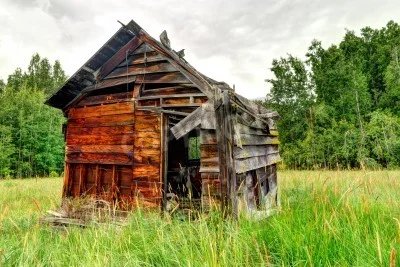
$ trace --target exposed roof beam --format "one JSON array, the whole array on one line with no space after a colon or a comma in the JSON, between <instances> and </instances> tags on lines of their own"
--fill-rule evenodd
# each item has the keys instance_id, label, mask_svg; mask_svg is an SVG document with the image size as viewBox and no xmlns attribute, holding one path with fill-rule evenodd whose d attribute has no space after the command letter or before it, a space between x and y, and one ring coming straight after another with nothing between
<instances>
[{"instance_id":1,"label":"exposed roof beam","mask_svg":"<svg viewBox=\"0 0 400 267\"><path fill-rule=\"evenodd\" d=\"M144 42L136 37L135 37L132 39L125 45L113 56L105 63L103 65L100 69L99 74L99 79L103 79L104 78L116 67L125 59L127 53L134 50L138 47Z\"/></svg>"}]
</instances>

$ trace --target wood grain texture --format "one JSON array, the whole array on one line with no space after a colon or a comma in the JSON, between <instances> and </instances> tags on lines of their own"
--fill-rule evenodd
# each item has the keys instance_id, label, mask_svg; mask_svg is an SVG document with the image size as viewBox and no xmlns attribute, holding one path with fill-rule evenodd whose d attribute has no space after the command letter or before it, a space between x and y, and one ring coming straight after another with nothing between
<instances>
[{"instance_id":1,"label":"wood grain texture","mask_svg":"<svg viewBox=\"0 0 400 267\"><path fill-rule=\"evenodd\" d=\"M134 134L119 134L117 135L75 135L67 136L67 145L132 145L134 142Z\"/></svg>"},{"instance_id":2,"label":"wood grain texture","mask_svg":"<svg viewBox=\"0 0 400 267\"><path fill-rule=\"evenodd\" d=\"M247 171L253 170L270 165L275 164L281 160L279 153L276 153L267 155L248 158L240 159L236 159L235 161L235 165L236 173L243 173Z\"/></svg>"},{"instance_id":3,"label":"wood grain texture","mask_svg":"<svg viewBox=\"0 0 400 267\"><path fill-rule=\"evenodd\" d=\"M69 128L77 127L81 128L82 127L103 127L114 126L129 125L133 125L134 121L134 117L130 114L119 114L118 116L112 115L99 116L86 118L73 119L69 119L68 122L68 132Z\"/></svg>"},{"instance_id":4,"label":"wood grain texture","mask_svg":"<svg viewBox=\"0 0 400 267\"><path fill-rule=\"evenodd\" d=\"M100 76L98 78L99 80L105 77L117 66L126 58L127 53L129 53L129 51L133 51L140 47L143 42L140 38L135 37L126 44L113 56L101 67L98 75Z\"/></svg>"},{"instance_id":5,"label":"wood grain texture","mask_svg":"<svg viewBox=\"0 0 400 267\"><path fill-rule=\"evenodd\" d=\"M201 123L201 116L202 112L201 108L196 109L196 110L186 117L173 127L171 129L172 134L174 135L176 139L178 139L182 137L188 133Z\"/></svg>"},{"instance_id":6,"label":"wood grain texture","mask_svg":"<svg viewBox=\"0 0 400 267\"><path fill-rule=\"evenodd\" d=\"M95 95L90 95L86 96L80 101L73 106L75 107L79 107L95 105L113 103L117 102L130 101L133 96L132 90L127 92L111 94Z\"/></svg>"},{"instance_id":7,"label":"wood grain texture","mask_svg":"<svg viewBox=\"0 0 400 267\"><path fill-rule=\"evenodd\" d=\"M152 96L156 96L156 97L164 95L188 94L198 94L202 92L200 90L189 83L190 84L182 84L179 86L173 86L165 87L165 85L159 88L149 89L147 89L143 90L142 95L143 97Z\"/></svg>"},{"instance_id":8,"label":"wood grain texture","mask_svg":"<svg viewBox=\"0 0 400 267\"><path fill-rule=\"evenodd\" d=\"M130 153L134 150L132 145L100 145L96 144L94 145L67 145L66 148L66 152L67 154L72 153L78 153L76 152L83 153Z\"/></svg>"},{"instance_id":9,"label":"wood grain texture","mask_svg":"<svg viewBox=\"0 0 400 267\"><path fill-rule=\"evenodd\" d=\"M68 153L66 156L66 162L71 163L79 163L102 164L108 164L127 165L131 165L132 163L132 154L130 153L114 153L116 152L108 153L86 153L74 152L72 153Z\"/></svg>"},{"instance_id":10,"label":"wood grain texture","mask_svg":"<svg viewBox=\"0 0 400 267\"><path fill-rule=\"evenodd\" d=\"M130 76L134 75L138 75L154 73L160 73L175 72L178 70L168 62L152 62L154 63L150 63L133 65L126 67L117 68L112 71L106 78L113 78Z\"/></svg>"},{"instance_id":11,"label":"wood grain texture","mask_svg":"<svg viewBox=\"0 0 400 267\"><path fill-rule=\"evenodd\" d=\"M68 136L75 135L105 135L126 134L132 134L134 130L132 125L129 126L123 125L119 126L98 127L72 127L68 128L68 133L67 131Z\"/></svg>"},{"instance_id":12,"label":"wood grain texture","mask_svg":"<svg viewBox=\"0 0 400 267\"><path fill-rule=\"evenodd\" d=\"M75 108L71 108L69 111L68 117L71 119L87 118L92 117L111 115L116 115L129 113L133 114L134 109L133 104L129 102L124 102L126 103L119 103L104 105L89 107Z\"/></svg>"},{"instance_id":13,"label":"wood grain texture","mask_svg":"<svg viewBox=\"0 0 400 267\"><path fill-rule=\"evenodd\" d=\"M279 152L278 145L270 145L266 146L264 145L258 146L253 145L249 146L243 146L242 148L236 147L234 147L234 156L237 160L238 159L253 157L262 156L270 154L274 154Z\"/></svg>"},{"instance_id":14,"label":"wood grain texture","mask_svg":"<svg viewBox=\"0 0 400 267\"><path fill-rule=\"evenodd\" d=\"M175 84L186 84L190 83L190 82L184 75L179 72L170 72L166 73L157 73L139 74L128 77L135 77L135 82L141 84L143 83L148 84L158 83L162 84L166 84L170 83ZM122 75L121 77L117 78L110 78L112 79L106 78L108 79L104 81L111 81L114 79L125 79L126 75Z\"/></svg>"}]
</instances>

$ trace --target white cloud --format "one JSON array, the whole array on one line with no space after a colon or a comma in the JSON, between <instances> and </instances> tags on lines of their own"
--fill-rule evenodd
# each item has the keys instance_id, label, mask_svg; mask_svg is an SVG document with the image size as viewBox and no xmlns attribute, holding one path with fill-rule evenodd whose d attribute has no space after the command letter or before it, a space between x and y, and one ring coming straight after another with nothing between
<instances>
[{"instance_id":1,"label":"white cloud","mask_svg":"<svg viewBox=\"0 0 400 267\"><path fill-rule=\"evenodd\" d=\"M59 59L70 76L121 26L116 21L128 22L132 18L157 39L163 29L167 30L174 50L185 48L188 61L201 72L217 80L222 80L231 85L235 84L238 92L250 98L265 96L269 87L263 80L273 77L269 70L273 58L278 58L289 53L303 58L312 39L320 39L325 47L340 41L346 29L358 30L366 25L376 28L383 27L389 20L398 18L400 7L396 0L381 1L369 0L344 1L294 0L221 1L203 0L185 1L171 0L154 1L124 0L116 1L96 0L81 1L47 0L0 0L0 78L4 79L18 67L26 68L32 54L36 52L52 61Z\"/></svg>"}]
</instances>

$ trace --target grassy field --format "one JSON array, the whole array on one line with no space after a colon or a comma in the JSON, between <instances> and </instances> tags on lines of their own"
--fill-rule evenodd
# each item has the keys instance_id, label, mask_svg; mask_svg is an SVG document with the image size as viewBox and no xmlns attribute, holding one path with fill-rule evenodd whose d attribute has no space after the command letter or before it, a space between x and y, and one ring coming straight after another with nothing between
<instances>
[{"instance_id":1,"label":"grassy field","mask_svg":"<svg viewBox=\"0 0 400 267\"><path fill-rule=\"evenodd\" d=\"M393 264L397 253L397 267L400 261L400 171L381 171L377 172L357 171L285 171L279 173L282 212L272 217L259 221L241 219L237 222L221 220L218 214L210 214L193 221L172 220L162 219L156 214L142 213L137 212L131 215L129 225L121 228L112 225L85 229L71 227L64 231L57 230L41 225L37 220L49 209L56 209L60 201L62 180L53 178L21 180L0 180L0 265L47 266L229 266L263 266L268 265L291 266L389 266Z\"/></svg>"}]
</instances>

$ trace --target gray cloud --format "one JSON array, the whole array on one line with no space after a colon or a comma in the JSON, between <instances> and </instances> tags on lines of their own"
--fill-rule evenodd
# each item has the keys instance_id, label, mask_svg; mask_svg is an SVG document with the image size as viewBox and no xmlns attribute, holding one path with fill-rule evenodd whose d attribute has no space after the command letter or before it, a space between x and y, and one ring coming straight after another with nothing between
<instances>
[{"instance_id":1,"label":"gray cloud","mask_svg":"<svg viewBox=\"0 0 400 267\"><path fill-rule=\"evenodd\" d=\"M59 59L70 75L91 56L119 27L115 20L127 22L132 18L156 38L164 28L168 31L174 49L186 48L187 59L202 72L216 79L236 84L239 92L249 97L258 97L266 94L268 86L263 79L273 77L268 70L273 58L284 56L288 53L303 57L312 39L320 39L326 47L342 38L345 28L357 30L363 26L382 27L390 20L398 17L400 7L395 0L385 1L346 1L288 0L284 1L276 0L213 1L209 0L180 1L176 0L146 1L123 0L112 2L104 0L88 1L39 0L35 1L21 0L0 0L0 24L3 28L0 32L0 77L4 78L18 66L25 67L32 53L37 52L52 59ZM16 58L15 49L23 50Z\"/></svg>"}]
</instances>

